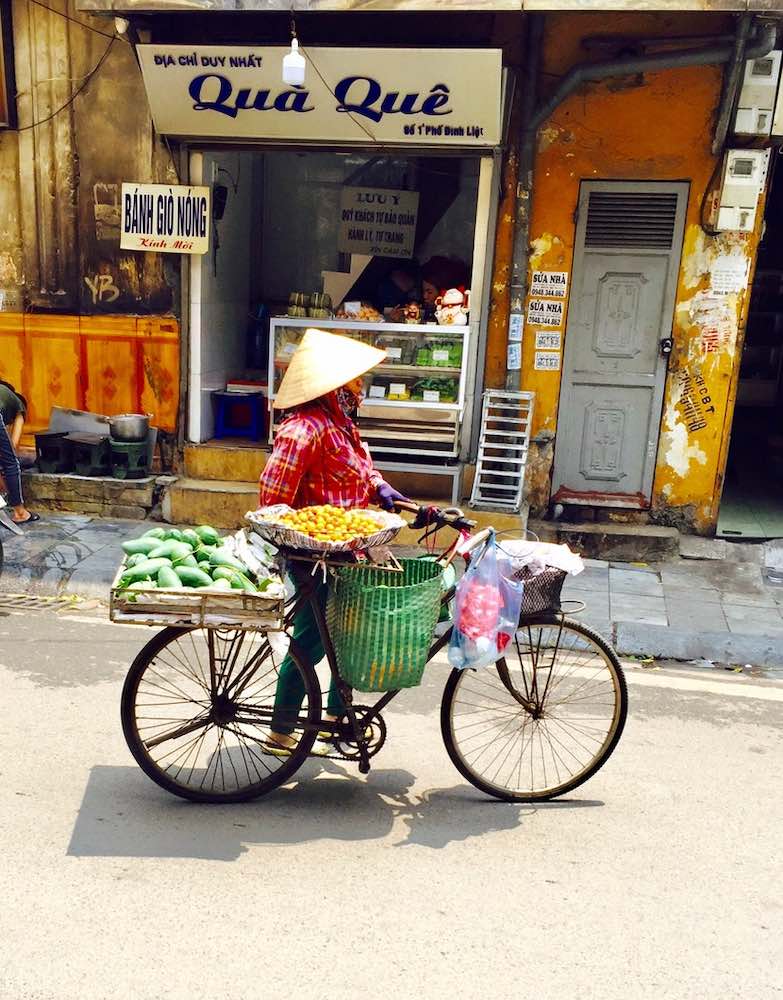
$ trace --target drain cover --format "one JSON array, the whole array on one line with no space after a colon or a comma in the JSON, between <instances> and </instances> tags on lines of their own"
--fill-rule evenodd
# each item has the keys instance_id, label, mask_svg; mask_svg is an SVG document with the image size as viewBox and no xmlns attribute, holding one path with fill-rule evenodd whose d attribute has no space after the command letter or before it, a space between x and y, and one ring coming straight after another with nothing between
<instances>
[{"instance_id":1,"label":"drain cover","mask_svg":"<svg viewBox=\"0 0 783 1000\"><path fill-rule=\"evenodd\" d=\"M14 594L0 593L0 608L15 610L50 610L72 605L80 599L72 596L59 597L53 596L41 596L25 594Z\"/></svg>"}]
</instances>

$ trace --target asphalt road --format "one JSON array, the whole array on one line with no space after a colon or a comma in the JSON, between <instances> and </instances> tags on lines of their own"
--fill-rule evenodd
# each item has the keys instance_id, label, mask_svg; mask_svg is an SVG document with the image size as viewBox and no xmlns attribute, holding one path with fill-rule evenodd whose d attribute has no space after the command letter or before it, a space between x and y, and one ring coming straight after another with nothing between
<instances>
[{"instance_id":1,"label":"asphalt road","mask_svg":"<svg viewBox=\"0 0 783 1000\"><path fill-rule=\"evenodd\" d=\"M621 744L604 769L566 801L531 808L487 800L465 783L452 767L440 742L437 713L446 667L434 666L423 687L397 700L388 713L390 738L367 779L340 763L309 764L303 777L265 800L234 807L195 806L169 796L139 772L124 744L118 717L119 690L128 664L150 633L77 614L0 611L0 997L4 1000L58 1000L198 998L461 998L755 998L780 996L783 967L779 838L783 823L782 683L768 678L630 666L631 713Z\"/></svg>"}]
</instances>

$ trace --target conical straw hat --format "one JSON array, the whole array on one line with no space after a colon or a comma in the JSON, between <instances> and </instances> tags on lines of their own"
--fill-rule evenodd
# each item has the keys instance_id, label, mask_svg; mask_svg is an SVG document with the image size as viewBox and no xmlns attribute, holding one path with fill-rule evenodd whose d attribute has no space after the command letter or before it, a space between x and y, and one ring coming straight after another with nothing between
<instances>
[{"instance_id":1,"label":"conical straw hat","mask_svg":"<svg viewBox=\"0 0 783 1000\"><path fill-rule=\"evenodd\" d=\"M340 387L378 365L386 356L386 352L347 337L312 328L308 328L290 363L281 383L273 405L279 409L287 409L315 399Z\"/></svg>"}]
</instances>

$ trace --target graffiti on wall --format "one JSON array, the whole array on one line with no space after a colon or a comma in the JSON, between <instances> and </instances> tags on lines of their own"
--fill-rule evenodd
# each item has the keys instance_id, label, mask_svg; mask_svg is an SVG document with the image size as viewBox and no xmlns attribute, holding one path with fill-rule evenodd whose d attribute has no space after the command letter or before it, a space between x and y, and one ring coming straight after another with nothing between
<instances>
[{"instance_id":1,"label":"graffiti on wall","mask_svg":"<svg viewBox=\"0 0 783 1000\"><path fill-rule=\"evenodd\" d=\"M96 273L95 275L84 275L84 281L91 293L93 305L108 304L115 302L119 297L120 291L115 283L112 275L105 273Z\"/></svg>"},{"instance_id":2,"label":"graffiti on wall","mask_svg":"<svg viewBox=\"0 0 783 1000\"><path fill-rule=\"evenodd\" d=\"M710 416L716 412L710 392L700 366L691 363L677 371L676 375L679 391L678 407L685 423L688 433L692 434L706 427Z\"/></svg>"}]
</instances>

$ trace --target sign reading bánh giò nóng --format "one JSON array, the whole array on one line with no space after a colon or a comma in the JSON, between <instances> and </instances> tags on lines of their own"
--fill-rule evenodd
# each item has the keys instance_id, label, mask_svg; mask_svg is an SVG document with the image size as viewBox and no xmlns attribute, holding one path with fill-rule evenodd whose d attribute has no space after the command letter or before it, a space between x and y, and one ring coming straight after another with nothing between
<instances>
[{"instance_id":1,"label":"sign reading b\u00e1nh gi\u00f2 n\u00f3ng","mask_svg":"<svg viewBox=\"0 0 783 1000\"><path fill-rule=\"evenodd\" d=\"M123 183L121 197L121 236L120 245L121 249L190 254L205 254L209 248L210 214L210 188L203 186L197 187Z\"/></svg>"},{"instance_id":2,"label":"sign reading b\u00e1nh gi\u00f2 n\u00f3ng","mask_svg":"<svg viewBox=\"0 0 783 1000\"><path fill-rule=\"evenodd\" d=\"M343 253L404 258L413 257L414 243L418 214L419 194L415 192L387 189L355 187L344 187L341 192L341 216L338 237L338 250Z\"/></svg>"}]
</instances>

